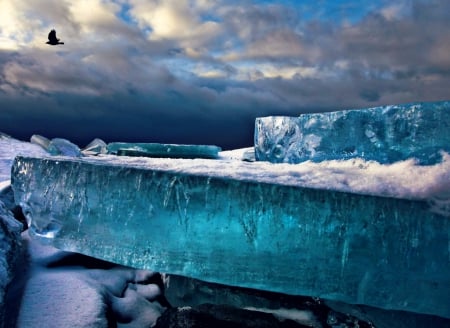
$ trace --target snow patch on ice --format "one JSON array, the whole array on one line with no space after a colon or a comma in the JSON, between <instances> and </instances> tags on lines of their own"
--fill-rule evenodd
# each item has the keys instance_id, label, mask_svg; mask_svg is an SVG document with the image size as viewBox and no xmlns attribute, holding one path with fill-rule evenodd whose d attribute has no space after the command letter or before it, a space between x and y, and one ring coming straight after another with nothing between
<instances>
[{"instance_id":1,"label":"snow patch on ice","mask_svg":"<svg viewBox=\"0 0 450 328\"><path fill-rule=\"evenodd\" d=\"M360 158L345 160L333 160L317 163L309 161L298 164L274 164L267 162L248 162L242 161L253 147L231 150L220 152L218 160L202 159L176 159L160 158L120 157L109 155L103 155L96 157L87 157L82 160L95 164L128 165L157 170L167 170L187 174L195 174L207 176L285 185L299 187L332 190L370 195L428 201L432 210L442 215L450 216L450 154L442 152L443 160L438 164L426 166L418 165L414 158L390 164L383 164L373 161L366 161ZM10 179L10 169L15 156L20 155L35 157L50 157L41 147L27 142L20 141L10 138L0 138L0 181ZM0 187L8 185L6 181L0 183Z\"/></svg>"},{"instance_id":2,"label":"snow patch on ice","mask_svg":"<svg viewBox=\"0 0 450 328\"><path fill-rule=\"evenodd\" d=\"M414 159L405 160L390 164L383 164L373 161L366 161L362 159L334 160L317 163L309 161L298 164L275 164L267 162L246 162L233 159L240 156L241 149L235 153L228 153L222 160L199 159L178 159L156 158L120 157L108 155L86 158L82 160L93 164L116 165L122 165L157 170L161 170L184 174L193 174L221 178L225 178L298 187L331 190L361 194L418 200L433 200L438 203L443 196L446 200L450 191L450 154L442 152L443 162L434 165L426 166L418 165ZM68 161L76 159L63 158Z\"/></svg>"}]
</instances>

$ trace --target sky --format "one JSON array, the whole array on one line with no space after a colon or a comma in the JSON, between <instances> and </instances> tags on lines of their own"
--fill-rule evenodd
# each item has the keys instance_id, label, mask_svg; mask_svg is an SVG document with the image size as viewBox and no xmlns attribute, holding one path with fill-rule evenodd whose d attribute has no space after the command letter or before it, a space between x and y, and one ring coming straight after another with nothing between
<instances>
[{"instance_id":1,"label":"sky","mask_svg":"<svg viewBox=\"0 0 450 328\"><path fill-rule=\"evenodd\" d=\"M254 118L272 115L298 116L302 113L339 110L409 102L450 100L450 0L287 0L283 1L187 0L0 0L0 131L26 141L33 133L51 137L63 137L83 146L96 137L111 141L213 144L229 149L253 145ZM52 46L46 44L48 32L54 28L64 45Z\"/></svg>"}]
</instances>

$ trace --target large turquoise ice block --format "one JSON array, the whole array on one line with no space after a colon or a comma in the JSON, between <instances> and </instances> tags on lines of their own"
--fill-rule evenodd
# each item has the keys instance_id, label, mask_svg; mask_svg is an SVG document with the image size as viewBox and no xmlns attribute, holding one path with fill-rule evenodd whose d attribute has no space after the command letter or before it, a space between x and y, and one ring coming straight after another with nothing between
<instances>
[{"instance_id":1,"label":"large turquoise ice block","mask_svg":"<svg viewBox=\"0 0 450 328\"><path fill-rule=\"evenodd\" d=\"M97 158L38 158L16 157L12 172L12 182L16 200L22 207L30 225L31 234L61 249L78 252L120 264L187 276L207 281L299 295L315 296L327 299L450 317L449 297L450 293L450 218L431 212L427 201L381 197L296 186L299 176L292 172L284 183L270 183L276 165L258 162L252 163L215 160L170 160L105 156Z\"/></svg>"},{"instance_id":2,"label":"large turquoise ice block","mask_svg":"<svg viewBox=\"0 0 450 328\"><path fill-rule=\"evenodd\" d=\"M378 107L374 108L323 113L304 114L297 117L276 116L257 118L255 124L255 152L257 160L278 163L298 163L309 160L316 161L335 159L345 159L358 157L383 163L390 163L414 157L422 164L433 164L441 160L440 150L450 152L450 101L443 102L419 103Z\"/></svg>"}]
</instances>

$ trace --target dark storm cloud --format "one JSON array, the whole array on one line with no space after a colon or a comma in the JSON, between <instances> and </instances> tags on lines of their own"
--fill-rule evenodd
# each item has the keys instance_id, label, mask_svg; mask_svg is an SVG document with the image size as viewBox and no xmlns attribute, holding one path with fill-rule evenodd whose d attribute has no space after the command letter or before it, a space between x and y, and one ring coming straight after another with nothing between
<instances>
[{"instance_id":1,"label":"dark storm cloud","mask_svg":"<svg viewBox=\"0 0 450 328\"><path fill-rule=\"evenodd\" d=\"M23 135L49 131L86 142L94 137L180 142L212 142L227 146L251 144L254 117L275 114L297 115L303 112L369 107L382 104L449 99L450 73L450 1L401 1L367 8L361 16L347 20L342 18L345 8L334 18L316 4L310 8L271 4L192 1L146 1L133 0L128 3L101 1L60 2L46 12L30 5L30 1L16 1L11 6L17 10L10 16L17 21L4 25L0 39L8 41L0 52L0 131ZM58 37L67 43L63 47L53 48L44 44L50 26L57 27ZM315 5L321 14L316 17L312 13ZM10 36L15 31L13 43Z\"/></svg>"},{"instance_id":2,"label":"dark storm cloud","mask_svg":"<svg viewBox=\"0 0 450 328\"><path fill-rule=\"evenodd\" d=\"M82 146L96 137L109 141L160 142L173 143L216 144L224 148L242 147L251 145L254 125L253 118L229 108L225 111L213 116L201 111L204 104L188 98L168 92L166 97L152 98L142 94L131 95L123 94L105 98L93 97L77 97L66 94L53 94L52 97L20 98L13 99L0 96L0 101L5 108L9 107L14 110L1 110L0 115L2 131L22 139L29 139L31 133L41 134L51 138L63 136Z\"/></svg>"}]
</instances>

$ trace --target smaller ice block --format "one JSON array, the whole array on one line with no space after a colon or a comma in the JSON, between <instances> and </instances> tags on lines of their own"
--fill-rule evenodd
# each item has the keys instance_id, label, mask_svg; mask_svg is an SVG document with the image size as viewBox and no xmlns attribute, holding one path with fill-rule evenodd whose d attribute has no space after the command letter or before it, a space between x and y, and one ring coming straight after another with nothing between
<instances>
[{"instance_id":1,"label":"smaller ice block","mask_svg":"<svg viewBox=\"0 0 450 328\"><path fill-rule=\"evenodd\" d=\"M85 155L91 155L106 154L107 152L107 144L102 140L98 138L96 138L90 142L83 150L82 148L82 153Z\"/></svg>"},{"instance_id":2,"label":"smaller ice block","mask_svg":"<svg viewBox=\"0 0 450 328\"><path fill-rule=\"evenodd\" d=\"M31 143L42 147L46 151L50 154L54 156L60 155L65 156L75 157L79 157L83 156L78 146L74 144L68 140L61 138L53 138L51 141L47 138L40 135L34 134L30 139Z\"/></svg>"},{"instance_id":3,"label":"smaller ice block","mask_svg":"<svg viewBox=\"0 0 450 328\"><path fill-rule=\"evenodd\" d=\"M50 144L50 140L49 139L45 137L40 135L35 134L30 138L30 142L33 144L34 144L41 146L46 152Z\"/></svg>"},{"instance_id":4,"label":"smaller ice block","mask_svg":"<svg viewBox=\"0 0 450 328\"><path fill-rule=\"evenodd\" d=\"M50 154L55 156L59 155L73 157L81 157L83 156L78 146L67 140L62 138L55 138L50 141L47 150Z\"/></svg>"},{"instance_id":5,"label":"smaller ice block","mask_svg":"<svg viewBox=\"0 0 450 328\"><path fill-rule=\"evenodd\" d=\"M107 145L108 153L122 156L156 157L167 158L199 158L214 159L218 158L218 154L221 150L221 148L213 145L197 145L175 144L145 143L130 143L114 142Z\"/></svg>"},{"instance_id":6,"label":"smaller ice block","mask_svg":"<svg viewBox=\"0 0 450 328\"><path fill-rule=\"evenodd\" d=\"M441 160L441 150L450 152L450 101L418 103L324 113L304 114L299 117L269 117L257 118L255 124L255 145L256 159L260 161L269 161L275 163L298 163L309 160L317 162L325 160L354 158L358 157L368 160L373 160L383 163L391 163L410 158L416 158L420 164L435 164Z\"/></svg>"}]
</instances>

